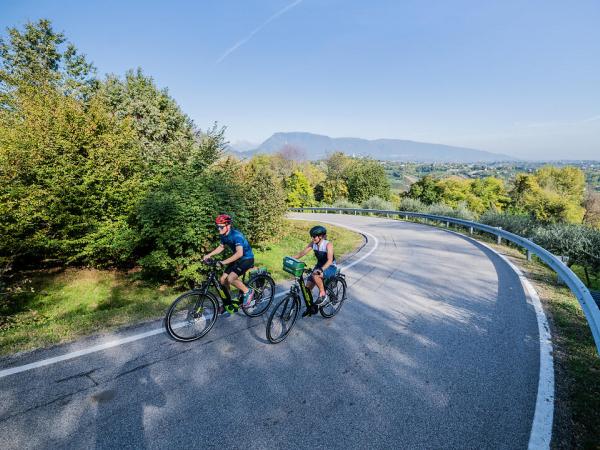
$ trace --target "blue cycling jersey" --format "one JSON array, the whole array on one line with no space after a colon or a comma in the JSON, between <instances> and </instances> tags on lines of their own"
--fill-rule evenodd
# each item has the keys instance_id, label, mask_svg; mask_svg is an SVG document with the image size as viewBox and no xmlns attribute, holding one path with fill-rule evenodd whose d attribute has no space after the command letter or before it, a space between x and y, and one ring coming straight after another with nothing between
<instances>
[{"instance_id":1,"label":"blue cycling jersey","mask_svg":"<svg viewBox=\"0 0 600 450\"><path fill-rule=\"evenodd\" d=\"M245 259L254 258L252 250L247 240L243 234L238 230L232 228L227 235L220 235L220 240L222 245L227 246L234 254L236 251L236 247L241 246L243 250L243 254L241 259Z\"/></svg>"}]
</instances>

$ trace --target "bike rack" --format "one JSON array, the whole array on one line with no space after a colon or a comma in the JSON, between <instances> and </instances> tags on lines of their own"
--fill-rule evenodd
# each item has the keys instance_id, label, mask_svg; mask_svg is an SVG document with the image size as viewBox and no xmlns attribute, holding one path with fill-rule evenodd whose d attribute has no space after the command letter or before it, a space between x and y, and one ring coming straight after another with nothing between
<instances>
[{"instance_id":1,"label":"bike rack","mask_svg":"<svg viewBox=\"0 0 600 450\"><path fill-rule=\"evenodd\" d=\"M504 239L514 243L526 250L528 259L534 254L547 264L570 289L576 297L582 308L595 341L597 351L600 356L600 310L588 289L572 270L563 263L561 259L542 247L527 239L520 236L498 228L476 222L444 216L440 216L406 211L385 210L346 208L307 207L303 208L289 208L290 211L299 212L313 212L357 214L369 214L382 215L386 217L395 216L403 216L405 220L413 218L435 221L444 223L445 227L449 227L450 223L468 228L471 235L475 229L497 236L498 245Z\"/></svg>"}]
</instances>

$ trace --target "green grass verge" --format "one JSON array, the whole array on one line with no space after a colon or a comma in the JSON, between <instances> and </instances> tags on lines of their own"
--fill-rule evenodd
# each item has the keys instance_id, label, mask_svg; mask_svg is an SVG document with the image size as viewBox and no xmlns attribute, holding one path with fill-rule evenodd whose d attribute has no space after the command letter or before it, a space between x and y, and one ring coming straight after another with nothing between
<instances>
[{"instance_id":1,"label":"green grass verge","mask_svg":"<svg viewBox=\"0 0 600 450\"><path fill-rule=\"evenodd\" d=\"M47 272L31 274L21 284L23 291L6 299L0 299L0 354L8 354L69 341L95 332L113 329L124 325L161 317L179 292L175 287L150 284L137 280L135 275L114 271L104 271L89 269L69 269L56 273ZM283 257L300 251L309 241L308 231L314 223L310 222L290 220L279 242L263 249L256 249L256 264L270 268L277 282L290 277L281 270ZM341 228L327 225L330 240L334 243L337 256L355 250L362 242L362 236ZM309 265L314 261L314 257L306 255L305 259Z\"/></svg>"}]
</instances>

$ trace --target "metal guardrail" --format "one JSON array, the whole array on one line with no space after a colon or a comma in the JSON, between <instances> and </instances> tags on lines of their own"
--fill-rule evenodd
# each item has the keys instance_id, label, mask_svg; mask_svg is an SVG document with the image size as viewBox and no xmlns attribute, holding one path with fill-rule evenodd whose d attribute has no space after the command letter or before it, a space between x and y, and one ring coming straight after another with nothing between
<instances>
[{"instance_id":1,"label":"metal guardrail","mask_svg":"<svg viewBox=\"0 0 600 450\"><path fill-rule=\"evenodd\" d=\"M528 259L534 254L556 272L558 276L570 289L578 300L586 317L594 338L598 354L600 355L600 310L590 292L585 285L572 270L568 267L555 255L531 241L520 236L495 227L475 222L444 216L439 216L406 211L340 208L308 207L304 208L290 208L290 211L304 212L306 211L357 214L373 214L389 216L400 216L406 219L411 218L424 219L439 222L445 222L447 227L452 223L469 229L470 234L477 230L496 235L500 244L501 238L514 243L526 250Z\"/></svg>"}]
</instances>

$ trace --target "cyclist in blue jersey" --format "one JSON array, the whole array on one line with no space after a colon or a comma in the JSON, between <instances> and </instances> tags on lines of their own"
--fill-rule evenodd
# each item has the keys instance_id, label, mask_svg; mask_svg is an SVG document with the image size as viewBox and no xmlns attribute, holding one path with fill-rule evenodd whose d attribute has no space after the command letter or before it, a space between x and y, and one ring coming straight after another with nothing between
<instances>
[{"instance_id":1,"label":"cyclist in blue jersey","mask_svg":"<svg viewBox=\"0 0 600 450\"><path fill-rule=\"evenodd\" d=\"M318 305L327 301L327 297L324 285L324 280L335 276L337 272L336 262L332 243L326 239L326 235L327 231L325 227L318 225L310 229L311 242L300 252L293 257L297 259L301 258L313 250L317 261L311 275L306 282L306 286L310 291L316 285L319 290L319 297L315 300L315 304ZM303 314L305 315L309 313L307 309Z\"/></svg>"},{"instance_id":2,"label":"cyclist in blue jersey","mask_svg":"<svg viewBox=\"0 0 600 450\"><path fill-rule=\"evenodd\" d=\"M220 245L203 257L204 261L215 255L219 254L227 247L232 251L233 255L221 261L221 265L226 265L224 272L220 279L221 284L226 287L232 285L243 292L243 307L253 307L253 301L254 291L246 286L240 278L245 272L254 266L254 256L251 248L245 236L238 230L232 227L232 218L226 214L221 214L215 219L220 237ZM235 309L230 305L226 305L225 308L231 314Z\"/></svg>"}]
</instances>

